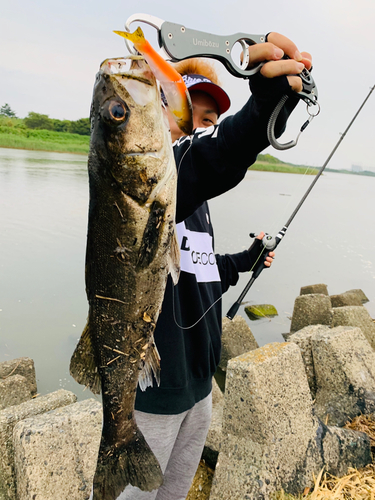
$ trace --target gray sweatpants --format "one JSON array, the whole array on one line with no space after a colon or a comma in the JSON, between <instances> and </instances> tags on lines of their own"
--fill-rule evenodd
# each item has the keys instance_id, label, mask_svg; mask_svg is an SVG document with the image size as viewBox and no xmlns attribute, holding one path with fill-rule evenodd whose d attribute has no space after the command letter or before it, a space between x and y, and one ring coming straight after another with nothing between
<instances>
[{"instance_id":1,"label":"gray sweatpants","mask_svg":"<svg viewBox=\"0 0 375 500\"><path fill-rule=\"evenodd\" d=\"M212 393L191 409L178 415L157 415L135 411L136 422L159 462L164 475L164 482L160 488L151 492L144 492L132 486L127 487L117 500L185 500L189 490L200 460L210 423L212 410Z\"/></svg>"},{"instance_id":2,"label":"gray sweatpants","mask_svg":"<svg viewBox=\"0 0 375 500\"><path fill-rule=\"evenodd\" d=\"M188 411L175 415L158 415L135 411L136 421L146 440L159 462L164 475L164 482L160 488L151 492L144 492L137 488L129 485L116 500L185 500L189 490L200 460L211 420L212 408L212 393Z\"/></svg>"}]
</instances>

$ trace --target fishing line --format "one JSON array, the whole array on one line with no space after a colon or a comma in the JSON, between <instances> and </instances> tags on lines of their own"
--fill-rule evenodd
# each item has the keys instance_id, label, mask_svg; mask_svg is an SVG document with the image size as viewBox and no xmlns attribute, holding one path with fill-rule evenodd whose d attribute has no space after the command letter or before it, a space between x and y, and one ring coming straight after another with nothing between
<instances>
[{"instance_id":1,"label":"fishing line","mask_svg":"<svg viewBox=\"0 0 375 500\"><path fill-rule=\"evenodd\" d=\"M176 325L177 326L181 329L183 330L187 330L192 328L196 326L208 313L222 298L223 294L220 295L206 310L196 322L189 326L185 327L179 324L176 317L175 308L175 287L178 285L173 285L172 294L172 305L174 321ZM263 254L263 250L262 248L257 258L251 268L248 272L252 272L254 268Z\"/></svg>"},{"instance_id":2,"label":"fishing line","mask_svg":"<svg viewBox=\"0 0 375 500\"><path fill-rule=\"evenodd\" d=\"M173 285L172 292L172 306L174 323L175 323L177 327L183 330L188 330L194 328L223 297L222 293L204 312L192 325L188 326L183 326L178 323L176 315L175 300L175 287L178 285ZM188 147L182 156L179 162L177 169L177 176L179 176L180 169L183 161L187 153L188 153L192 146L193 135L188 136L190 143ZM258 256L253 264L251 268L248 272L252 272L254 268L263 254L264 251L262 247ZM183 140L188 140L187 138Z\"/></svg>"}]
</instances>

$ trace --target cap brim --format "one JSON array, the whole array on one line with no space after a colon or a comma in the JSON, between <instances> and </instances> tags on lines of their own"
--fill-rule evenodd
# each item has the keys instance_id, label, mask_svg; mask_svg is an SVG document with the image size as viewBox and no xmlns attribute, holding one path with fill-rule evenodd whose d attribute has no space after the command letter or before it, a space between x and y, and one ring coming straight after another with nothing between
<instances>
[{"instance_id":1,"label":"cap brim","mask_svg":"<svg viewBox=\"0 0 375 500\"><path fill-rule=\"evenodd\" d=\"M230 107L231 102L229 97L225 91L219 86L211 82L199 82L188 87L189 92L192 91L202 91L208 94L214 99L218 106L219 116L226 112Z\"/></svg>"}]
</instances>

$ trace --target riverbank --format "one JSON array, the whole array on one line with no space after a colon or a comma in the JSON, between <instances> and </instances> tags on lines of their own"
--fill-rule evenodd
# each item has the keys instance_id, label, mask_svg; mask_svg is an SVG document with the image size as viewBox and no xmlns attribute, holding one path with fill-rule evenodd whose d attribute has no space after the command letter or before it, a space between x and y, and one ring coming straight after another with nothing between
<instances>
[{"instance_id":1,"label":"riverbank","mask_svg":"<svg viewBox=\"0 0 375 500\"><path fill-rule=\"evenodd\" d=\"M6 148L45 151L50 152L84 154L88 154L90 138L89 136L66 132L59 132L51 130L35 129L30 129L25 126L24 120L15 118L8 118L0 117L0 148ZM306 174L310 174L315 175L319 169L305 166L299 166L285 163L274 157L268 154L264 155L260 154L257 160L250 168L253 170L275 172Z\"/></svg>"}]
</instances>

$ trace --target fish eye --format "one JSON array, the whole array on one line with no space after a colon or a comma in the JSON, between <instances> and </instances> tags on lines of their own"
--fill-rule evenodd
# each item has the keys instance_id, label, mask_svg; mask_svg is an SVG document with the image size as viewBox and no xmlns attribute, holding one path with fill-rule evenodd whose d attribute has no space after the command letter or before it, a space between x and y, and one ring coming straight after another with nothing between
<instances>
[{"instance_id":1,"label":"fish eye","mask_svg":"<svg viewBox=\"0 0 375 500\"><path fill-rule=\"evenodd\" d=\"M111 101L111 102L108 109L110 117L114 120L118 122L119 122L123 121L126 117L126 110L124 104L118 101Z\"/></svg>"}]
</instances>

